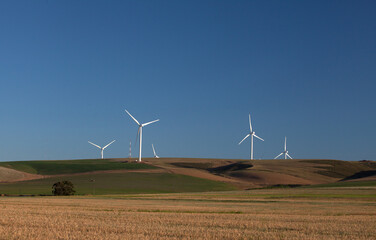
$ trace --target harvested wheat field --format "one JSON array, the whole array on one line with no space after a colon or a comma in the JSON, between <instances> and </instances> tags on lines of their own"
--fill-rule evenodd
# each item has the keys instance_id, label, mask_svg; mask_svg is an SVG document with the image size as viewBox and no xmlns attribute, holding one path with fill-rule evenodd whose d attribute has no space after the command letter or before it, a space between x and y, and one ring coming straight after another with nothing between
<instances>
[{"instance_id":1,"label":"harvested wheat field","mask_svg":"<svg viewBox=\"0 0 376 240\"><path fill-rule=\"evenodd\" d=\"M265 189L246 191L201 193L121 195L94 197L0 197L0 239L376 239L376 189L372 187L366 188L271 189Z\"/></svg>"}]
</instances>

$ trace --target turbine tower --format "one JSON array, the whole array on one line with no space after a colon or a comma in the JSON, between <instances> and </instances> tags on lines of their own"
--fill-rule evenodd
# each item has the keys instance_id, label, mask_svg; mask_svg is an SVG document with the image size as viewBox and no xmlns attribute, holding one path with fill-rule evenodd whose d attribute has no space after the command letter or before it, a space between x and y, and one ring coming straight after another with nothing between
<instances>
[{"instance_id":1,"label":"turbine tower","mask_svg":"<svg viewBox=\"0 0 376 240\"><path fill-rule=\"evenodd\" d=\"M274 158L275 159L276 159L282 155L283 153L284 155L284 159L287 159L288 156L291 160L293 158L288 154L287 147L287 139L285 136L284 151Z\"/></svg>"},{"instance_id":2,"label":"turbine tower","mask_svg":"<svg viewBox=\"0 0 376 240\"><path fill-rule=\"evenodd\" d=\"M152 143L153 155L154 153L154 158L159 158L159 157L156 153L153 145Z\"/></svg>"},{"instance_id":3,"label":"turbine tower","mask_svg":"<svg viewBox=\"0 0 376 240\"><path fill-rule=\"evenodd\" d=\"M264 140L256 135L252 128L251 121L251 117L249 113L249 119L250 133L245 136L239 143L239 145L247 138L250 136L251 136L251 138L250 145L251 143L250 152L250 159L253 160L253 137L255 137L263 141L264 141Z\"/></svg>"},{"instance_id":4,"label":"turbine tower","mask_svg":"<svg viewBox=\"0 0 376 240\"><path fill-rule=\"evenodd\" d=\"M159 121L159 119L149 122L141 124L126 110L125 110L130 117L134 120L139 127L138 128L138 132L137 136L139 136L139 160L137 161L141 162L142 145L142 129L143 127L153 123Z\"/></svg>"},{"instance_id":5,"label":"turbine tower","mask_svg":"<svg viewBox=\"0 0 376 240\"><path fill-rule=\"evenodd\" d=\"M107 146L101 147L89 141L87 142L89 143L96 147L98 147L101 151L101 159L105 158L103 156L103 152L105 148L106 148L114 142L116 141L114 139L113 141L106 145Z\"/></svg>"}]
</instances>

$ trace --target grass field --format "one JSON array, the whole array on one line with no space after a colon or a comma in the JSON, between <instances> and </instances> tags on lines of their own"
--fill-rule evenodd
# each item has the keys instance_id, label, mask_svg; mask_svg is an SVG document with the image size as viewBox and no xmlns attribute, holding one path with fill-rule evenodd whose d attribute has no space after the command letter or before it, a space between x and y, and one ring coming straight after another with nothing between
<instances>
[{"instance_id":1,"label":"grass field","mask_svg":"<svg viewBox=\"0 0 376 240\"><path fill-rule=\"evenodd\" d=\"M36 194L34 195L45 194L50 195L52 185L56 182L64 180L69 180L75 185L76 194L80 195L87 194L113 194L136 193L161 193L184 192L222 191L235 189L236 188L228 184L184 175L165 173L151 173L129 172L127 173L97 173L74 175L46 178L22 182L6 183L0 183L0 194L25 195Z\"/></svg>"},{"instance_id":2,"label":"grass field","mask_svg":"<svg viewBox=\"0 0 376 240\"><path fill-rule=\"evenodd\" d=\"M114 195L91 197L84 196L62 197L0 197L0 239L350 239L376 239L376 204L375 187L334 188L318 188L264 189L245 191L189 193Z\"/></svg>"},{"instance_id":3,"label":"grass field","mask_svg":"<svg viewBox=\"0 0 376 240\"><path fill-rule=\"evenodd\" d=\"M5 162L0 162L0 166L1 166L33 174L50 175L67 174L88 172L97 171L110 170L133 169L153 169L157 167L141 163L123 162L115 161L107 159L89 159L87 160L71 160L39 161L27 161Z\"/></svg>"}]
</instances>

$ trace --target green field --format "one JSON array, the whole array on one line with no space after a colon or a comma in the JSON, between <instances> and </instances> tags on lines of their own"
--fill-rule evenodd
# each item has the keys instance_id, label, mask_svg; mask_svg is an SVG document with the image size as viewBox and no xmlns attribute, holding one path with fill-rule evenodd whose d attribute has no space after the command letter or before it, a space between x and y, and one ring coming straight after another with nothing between
<instances>
[{"instance_id":1,"label":"green field","mask_svg":"<svg viewBox=\"0 0 376 240\"><path fill-rule=\"evenodd\" d=\"M14 183L0 183L0 194L21 195L28 195L32 194L37 195L42 194L51 195L51 188L53 183L64 180L68 180L72 182L78 195L91 194L100 195L105 194L150 193L166 193L189 192L219 191L234 190L235 188L228 184L184 175L164 173L131 173L115 173L87 174L58 177L54 177Z\"/></svg>"},{"instance_id":2,"label":"green field","mask_svg":"<svg viewBox=\"0 0 376 240\"><path fill-rule=\"evenodd\" d=\"M110 170L133 169L152 169L156 167L141 163L121 162L108 159L89 159L87 160L68 160L60 161L62 160L48 161L28 161L6 162L0 162L0 166L10 168L21 171L34 174L49 175L65 174L80 173L96 171Z\"/></svg>"}]
</instances>

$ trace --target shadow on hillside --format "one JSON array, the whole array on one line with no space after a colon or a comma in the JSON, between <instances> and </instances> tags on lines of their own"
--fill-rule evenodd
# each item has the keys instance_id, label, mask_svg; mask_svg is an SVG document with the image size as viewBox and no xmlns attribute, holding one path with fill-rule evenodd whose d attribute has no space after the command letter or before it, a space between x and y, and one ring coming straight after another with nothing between
<instances>
[{"instance_id":1,"label":"shadow on hillside","mask_svg":"<svg viewBox=\"0 0 376 240\"><path fill-rule=\"evenodd\" d=\"M233 163L231 164L214 168L209 168L207 169L209 172L219 174L230 171L235 171L247 169L251 167L253 167L253 165L248 163Z\"/></svg>"},{"instance_id":2,"label":"shadow on hillside","mask_svg":"<svg viewBox=\"0 0 376 240\"><path fill-rule=\"evenodd\" d=\"M376 174L376 170L373 170L369 171L361 171L356 173L352 175L342 179L343 180L339 180L342 181L358 179L366 177L375 176Z\"/></svg>"}]
</instances>

